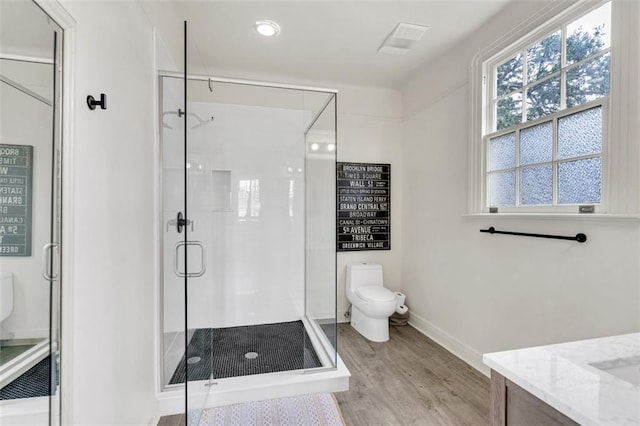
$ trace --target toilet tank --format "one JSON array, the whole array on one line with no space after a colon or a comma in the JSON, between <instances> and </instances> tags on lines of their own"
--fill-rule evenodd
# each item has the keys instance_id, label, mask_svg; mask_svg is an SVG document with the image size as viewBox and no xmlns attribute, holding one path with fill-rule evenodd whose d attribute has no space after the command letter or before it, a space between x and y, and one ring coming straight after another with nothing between
<instances>
[{"instance_id":1,"label":"toilet tank","mask_svg":"<svg viewBox=\"0 0 640 426\"><path fill-rule=\"evenodd\" d=\"M13 280L12 273L8 272L0 272L0 322L5 320L12 312L13 308Z\"/></svg>"},{"instance_id":2,"label":"toilet tank","mask_svg":"<svg viewBox=\"0 0 640 426\"><path fill-rule=\"evenodd\" d=\"M355 263L347 265L346 287L352 291L361 286L383 286L383 272L382 265L374 263Z\"/></svg>"}]
</instances>

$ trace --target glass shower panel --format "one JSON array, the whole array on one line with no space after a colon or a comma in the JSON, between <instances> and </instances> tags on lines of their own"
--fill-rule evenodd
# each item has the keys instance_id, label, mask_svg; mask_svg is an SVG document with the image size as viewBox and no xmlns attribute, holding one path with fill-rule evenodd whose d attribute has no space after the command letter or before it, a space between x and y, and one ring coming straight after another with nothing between
<instances>
[{"instance_id":1,"label":"glass shower panel","mask_svg":"<svg viewBox=\"0 0 640 426\"><path fill-rule=\"evenodd\" d=\"M185 339L189 337L185 332L185 278L181 276L184 272L184 265L178 257L185 238L184 232L178 233L178 214L184 211L185 188L184 121L182 117L184 98L184 80L176 77L160 77L161 107L161 160L162 216L160 232L162 236L161 252L162 266L162 333L161 337L163 354L163 385L167 388L184 387L185 373L185 362L183 358L185 351Z\"/></svg>"},{"instance_id":2,"label":"glass shower panel","mask_svg":"<svg viewBox=\"0 0 640 426\"><path fill-rule=\"evenodd\" d=\"M306 319L312 328L319 331L314 334L321 340L320 352L325 359L325 366L335 367L337 363L337 341L336 314L337 310L336 289L336 157L337 148L336 127L336 94L324 94L325 101L316 114L305 133L306 192L305 269L306 293L305 292Z\"/></svg>"},{"instance_id":3,"label":"glass shower panel","mask_svg":"<svg viewBox=\"0 0 640 426\"><path fill-rule=\"evenodd\" d=\"M335 101L332 94L256 84L213 80L195 75L189 77L186 88L188 100L182 116L169 113L178 109L181 79L162 77L163 151L164 268L163 287L164 388L185 386L189 422L197 422L204 408L218 404L217 393L229 381L242 376L254 376L256 386L268 374L300 374L308 369L335 367L335 243L333 239L320 241L322 252L312 266L324 270L322 275L312 274L312 279L325 287L311 290L318 300L309 295L306 230L313 229L314 236L325 235L335 222L335 199L326 206L309 205L308 180L313 179L312 194L325 197L317 201L325 204L335 189ZM175 224L183 195L186 199L184 241L168 223ZM312 137L329 153L316 158L308 154ZM181 150L182 134L186 136L186 152ZM186 281L177 276L174 269L187 275ZM309 217L308 208L321 209ZM315 305L309 317L308 310L311 303ZM310 179L308 167L315 175Z\"/></svg>"},{"instance_id":4,"label":"glass shower panel","mask_svg":"<svg viewBox=\"0 0 640 426\"><path fill-rule=\"evenodd\" d=\"M0 2L0 281L1 293L0 354L0 407L11 405L11 410L0 409L0 424L60 424L59 376L60 300L61 188L61 60L62 30L32 1Z\"/></svg>"}]
</instances>

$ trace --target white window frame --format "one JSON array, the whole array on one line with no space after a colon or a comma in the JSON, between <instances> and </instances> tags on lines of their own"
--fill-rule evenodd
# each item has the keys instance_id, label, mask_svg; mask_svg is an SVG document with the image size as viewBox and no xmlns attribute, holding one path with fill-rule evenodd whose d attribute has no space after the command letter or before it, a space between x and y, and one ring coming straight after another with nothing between
<instances>
[{"instance_id":1,"label":"white window frame","mask_svg":"<svg viewBox=\"0 0 640 426\"><path fill-rule=\"evenodd\" d=\"M601 104L603 108L602 193L601 203L596 206L596 216L637 216L640 211L639 183L640 143L637 136L640 128L637 117L640 111L638 97L640 58L640 34L637 25L640 9L639 3L620 0L612 0L611 23L611 46L597 54L611 53L610 92L608 96L568 109L562 109L556 113L504 129L504 133L546 121L553 117L567 115ZM501 63L573 21L609 1L577 1L570 8L563 2L552 2L538 13L475 56L472 63L470 80L469 175L468 214L490 214L487 199L486 181L487 165L486 136L496 136L499 132L489 132L492 121L487 114L494 114L494 107L487 108L493 101L495 89L491 74L491 67ZM578 214L578 206L555 206L499 207L499 213L523 216ZM565 68L549 75L557 75L565 72Z\"/></svg>"}]
</instances>

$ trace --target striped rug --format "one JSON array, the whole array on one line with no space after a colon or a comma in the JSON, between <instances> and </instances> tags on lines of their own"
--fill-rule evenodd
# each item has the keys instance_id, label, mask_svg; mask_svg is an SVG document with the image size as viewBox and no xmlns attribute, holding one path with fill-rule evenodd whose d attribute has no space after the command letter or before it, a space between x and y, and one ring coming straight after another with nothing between
<instances>
[{"instance_id":1,"label":"striped rug","mask_svg":"<svg viewBox=\"0 0 640 426\"><path fill-rule=\"evenodd\" d=\"M202 410L193 410L189 412L189 426L297 426L341 426L345 424L339 409L338 404L333 394L324 393L322 394L313 394L245 403Z\"/></svg>"}]
</instances>

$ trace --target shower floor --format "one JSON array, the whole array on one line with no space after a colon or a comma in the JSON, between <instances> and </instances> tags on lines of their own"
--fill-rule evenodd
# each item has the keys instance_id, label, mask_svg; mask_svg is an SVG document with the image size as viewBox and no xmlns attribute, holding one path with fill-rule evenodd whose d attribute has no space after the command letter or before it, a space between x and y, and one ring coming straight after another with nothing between
<instances>
[{"instance_id":1,"label":"shower floor","mask_svg":"<svg viewBox=\"0 0 640 426\"><path fill-rule=\"evenodd\" d=\"M188 381L205 380L212 376L216 379L266 373L313 368L322 366L301 321L223 328L196 329L187 349ZM169 383L172 384L185 383L185 356L184 354Z\"/></svg>"},{"instance_id":2,"label":"shower floor","mask_svg":"<svg viewBox=\"0 0 640 426\"><path fill-rule=\"evenodd\" d=\"M47 396L50 396L50 383L51 377L50 373L51 357L48 356L4 387L0 389L0 400L9 400Z\"/></svg>"}]
</instances>

